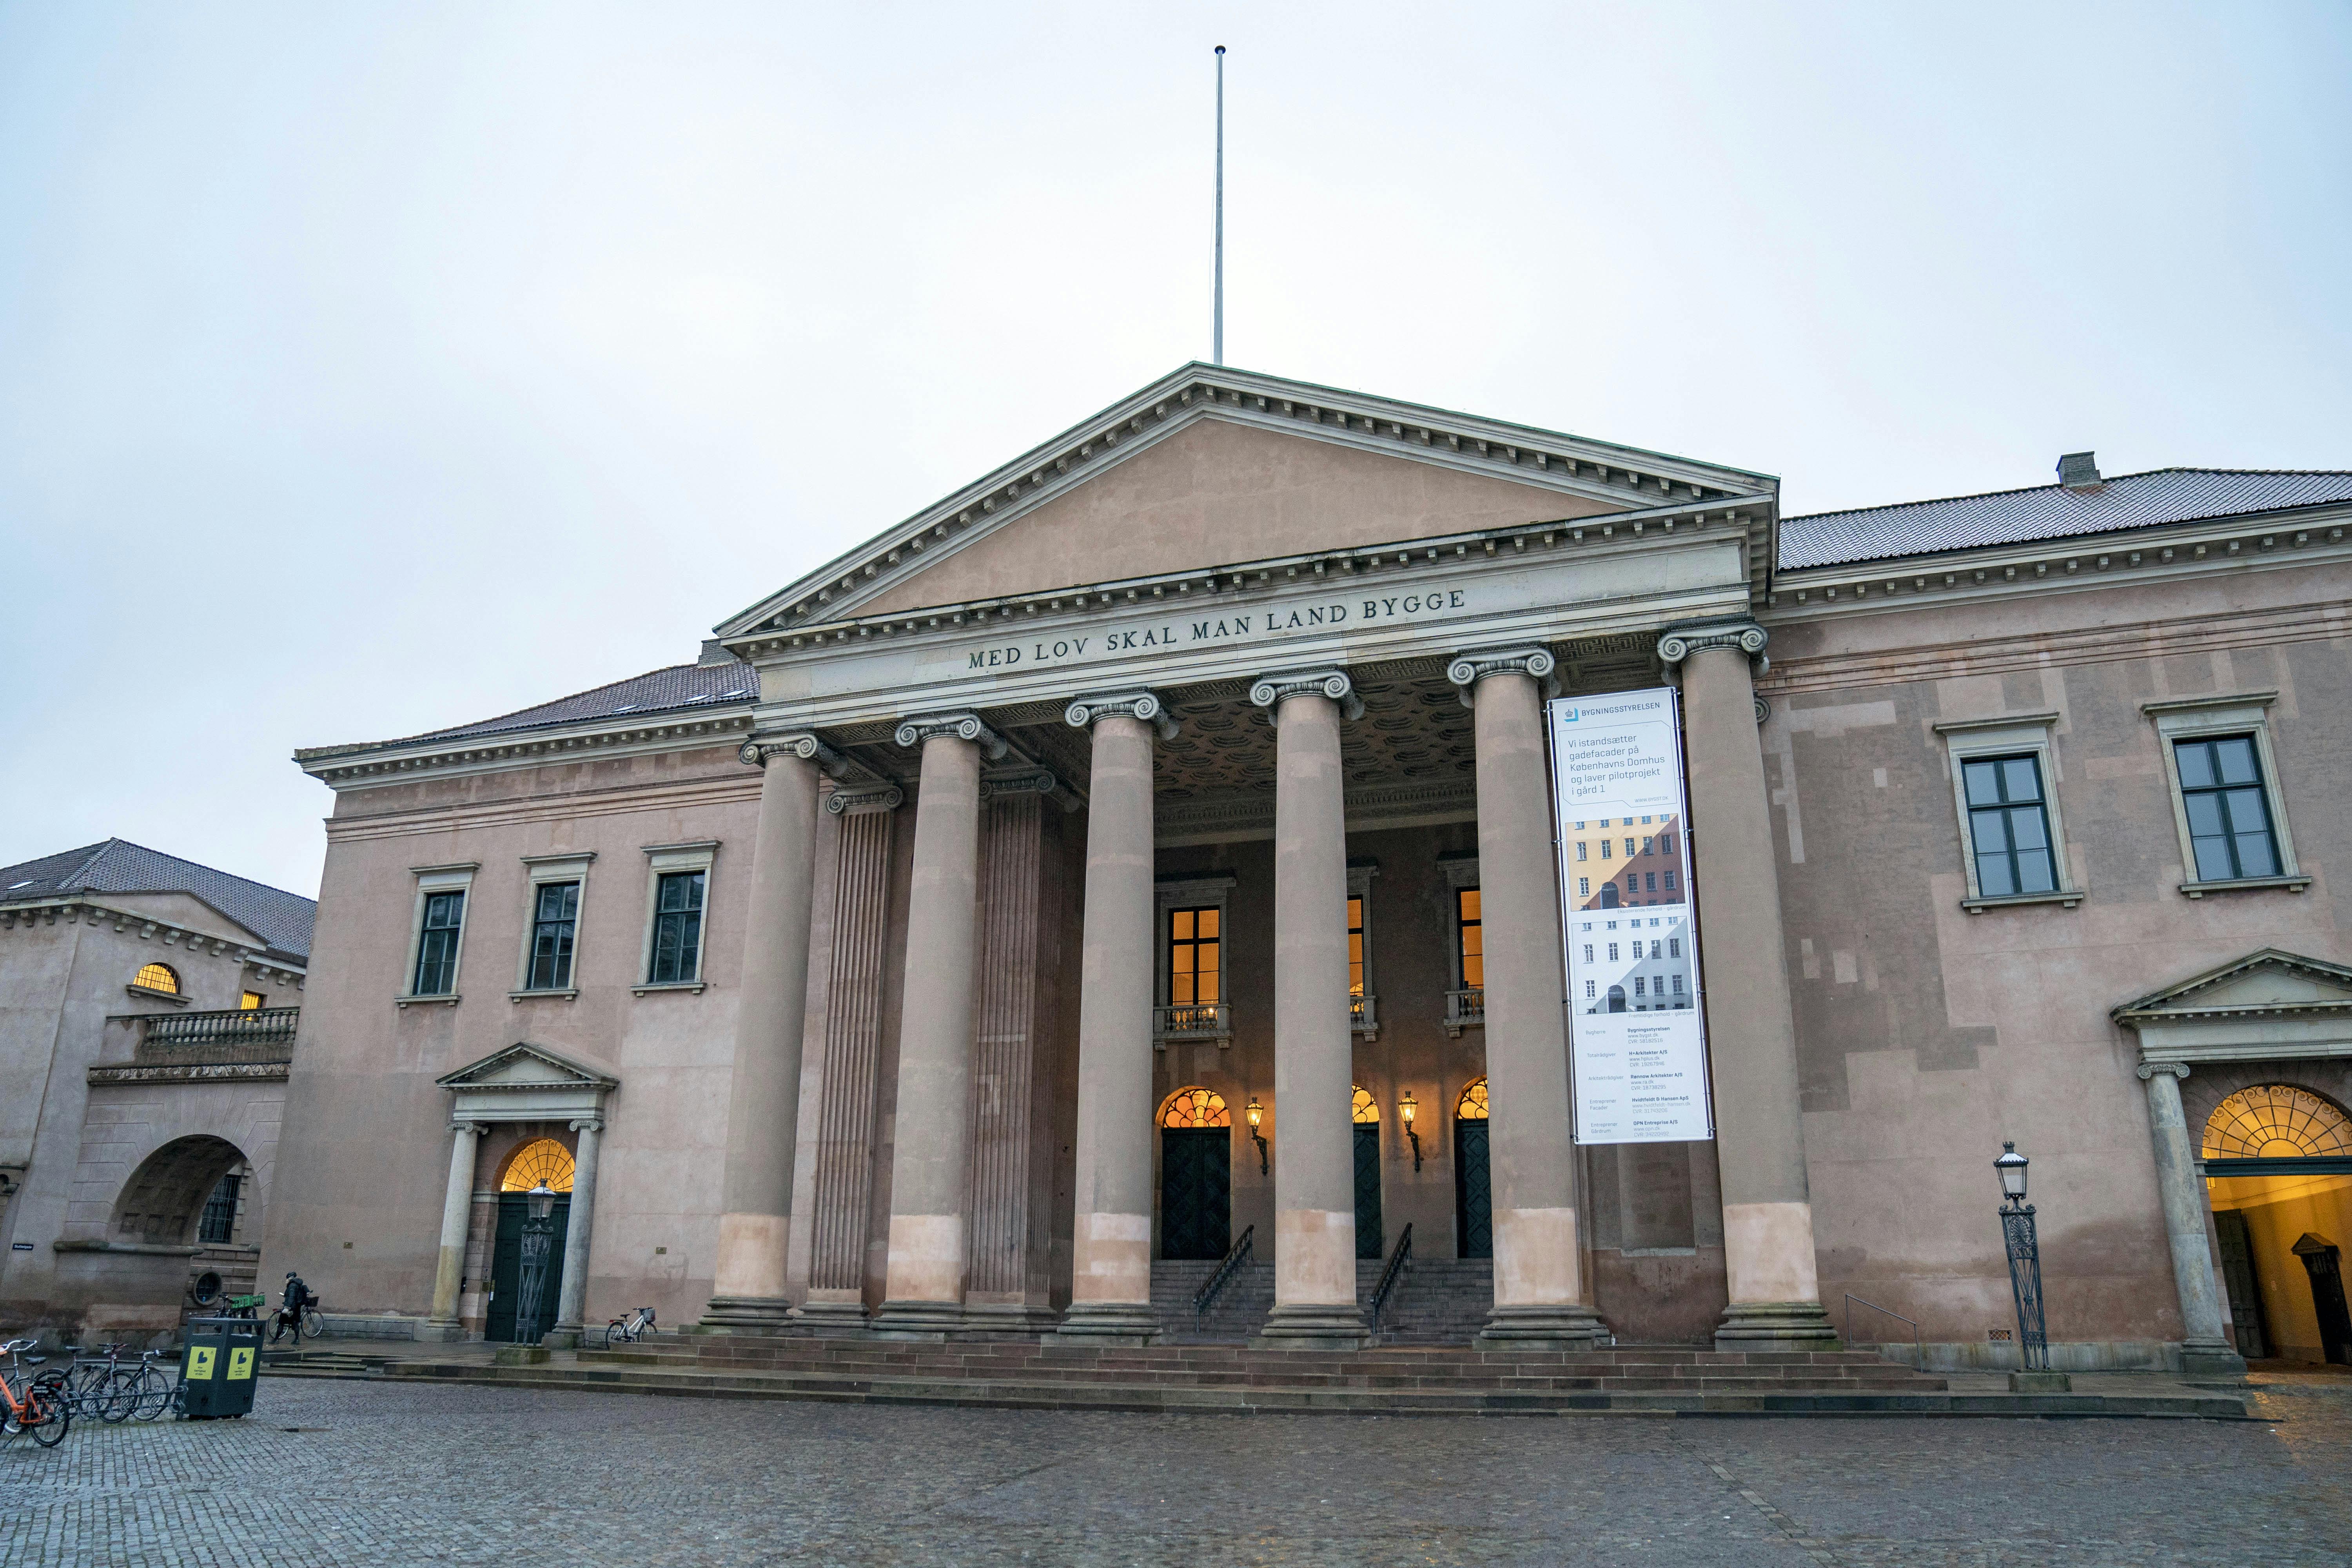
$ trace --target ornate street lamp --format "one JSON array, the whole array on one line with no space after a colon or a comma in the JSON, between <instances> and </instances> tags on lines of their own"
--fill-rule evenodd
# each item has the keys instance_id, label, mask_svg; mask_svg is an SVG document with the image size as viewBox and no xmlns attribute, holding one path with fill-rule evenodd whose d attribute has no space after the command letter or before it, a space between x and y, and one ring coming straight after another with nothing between
<instances>
[{"instance_id":1,"label":"ornate street lamp","mask_svg":"<svg viewBox=\"0 0 2352 1568\"><path fill-rule=\"evenodd\" d=\"M514 1342L534 1344L541 1338L549 1258L551 1251L554 1228L552 1215L556 1195L542 1180L526 1194L526 1217L522 1227L521 1263Z\"/></svg>"},{"instance_id":2,"label":"ornate street lamp","mask_svg":"<svg viewBox=\"0 0 2352 1568\"><path fill-rule=\"evenodd\" d=\"M1254 1095L1245 1105L1245 1115L1251 1135L1260 1152L1262 1175L1268 1173L1268 1142L1259 1131L1264 1112L1259 1100Z\"/></svg>"},{"instance_id":3,"label":"ornate street lamp","mask_svg":"<svg viewBox=\"0 0 2352 1568\"><path fill-rule=\"evenodd\" d=\"M1402 1095L1399 1104L1400 1117L1413 1151L1413 1169L1417 1174L1422 1169L1423 1158L1418 1134L1413 1125L1418 1103L1409 1089Z\"/></svg>"},{"instance_id":4,"label":"ornate street lamp","mask_svg":"<svg viewBox=\"0 0 2352 1568\"><path fill-rule=\"evenodd\" d=\"M2004 1198L2000 1213L2017 1314L2022 1368L2026 1373L2047 1373L2049 1362L2034 1207L2026 1202L2029 1159L2016 1152L2014 1142L2003 1142L2004 1153L1994 1162Z\"/></svg>"}]
</instances>

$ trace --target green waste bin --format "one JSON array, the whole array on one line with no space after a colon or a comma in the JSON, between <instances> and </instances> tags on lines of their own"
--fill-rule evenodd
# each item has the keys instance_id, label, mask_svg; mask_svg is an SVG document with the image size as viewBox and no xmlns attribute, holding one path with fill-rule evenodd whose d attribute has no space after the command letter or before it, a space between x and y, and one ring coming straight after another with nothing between
<instances>
[{"instance_id":1,"label":"green waste bin","mask_svg":"<svg viewBox=\"0 0 2352 1568\"><path fill-rule=\"evenodd\" d=\"M193 1317L186 1321L181 1370L182 1412L190 1419L236 1418L247 1415L252 1408L261 1349L261 1322L257 1319L236 1316Z\"/></svg>"}]
</instances>

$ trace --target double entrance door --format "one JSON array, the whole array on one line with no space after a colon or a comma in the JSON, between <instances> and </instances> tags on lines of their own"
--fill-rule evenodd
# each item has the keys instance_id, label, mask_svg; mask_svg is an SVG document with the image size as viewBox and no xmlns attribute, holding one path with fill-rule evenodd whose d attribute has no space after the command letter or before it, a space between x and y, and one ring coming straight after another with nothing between
<instances>
[{"instance_id":1,"label":"double entrance door","mask_svg":"<svg viewBox=\"0 0 2352 1568\"><path fill-rule=\"evenodd\" d=\"M1161 1128L1160 1256L1166 1259L1221 1259L1231 1245L1232 1128ZM1456 1248L1462 1258L1484 1258L1492 1257L1487 1121L1463 1117L1455 1121ZM1381 1201L1382 1173L1379 1123L1360 1123L1353 1126L1354 1195L1358 1258L1375 1259L1384 1257L1385 1237Z\"/></svg>"},{"instance_id":2,"label":"double entrance door","mask_svg":"<svg viewBox=\"0 0 2352 1568\"><path fill-rule=\"evenodd\" d=\"M500 1194L492 1257L491 1296L488 1307L484 1336L491 1342L535 1342L553 1326L568 1228L569 1194L557 1196L551 1218L552 1232L546 1267L533 1319L520 1321L524 1232L528 1199L525 1194Z\"/></svg>"}]
</instances>

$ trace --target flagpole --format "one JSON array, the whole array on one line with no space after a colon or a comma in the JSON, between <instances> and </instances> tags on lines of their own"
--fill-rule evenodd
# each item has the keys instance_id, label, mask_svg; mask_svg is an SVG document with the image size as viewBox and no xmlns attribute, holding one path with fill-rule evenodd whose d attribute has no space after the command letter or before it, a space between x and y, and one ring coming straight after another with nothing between
<instances>
[{"instance_id":1,"label":"flagpole","mask_svg":"<svg viewBox=\"0 0 2352 1568\"><path fill-rule=\"evenodd\" d=\"M1214 216L1214 280L1213 322L1213 363L1223 364L1223 121L1224 46L1215 46L1216 66L1216 146Z\"/></svg>"}]
</instances>

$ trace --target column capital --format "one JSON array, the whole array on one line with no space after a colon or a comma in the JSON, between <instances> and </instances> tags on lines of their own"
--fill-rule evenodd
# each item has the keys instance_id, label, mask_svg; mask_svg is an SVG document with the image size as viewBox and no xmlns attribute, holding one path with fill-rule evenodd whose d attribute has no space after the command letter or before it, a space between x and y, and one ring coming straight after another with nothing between
<instances>
[{"instance_id":1,"label":"column capital","mask_svg":"<svg viewBox=\"0 0 2352 1568\"><path fill-rule=\"evenodd\" d=\"M2191 1068L2186 1062L2174 1060L2159 1061L2142 1061L2136 1068L2137 1077L2145 1082L2159 1074L2170 1074L2178 1079L2184 1080L2191 1075Z\"/></svg>"},{"instance_id":2,"label":"column capital","mask_svg":"<svg viewBox=\"0 0 2352 1568\"><path fill-rule=\"evenodd\" d=\"M479 1121L460 1120L450 1122L449 1131L454 1134L470 1134L478 1136L487 1132L487 1125Z\"/></svg>"},{"instance_id":3,"label":"column capital","mask_svg":"<svg viewBox=\"0 0 2352 1568\"><path fill-rule=\"evenodd\" d=\"M1003 795L1034 793L1043 795L1051 795L1059 787L1060 780L1052 771L1040 767L1021 769L993 775L983 775L980 784L980 796L983 802Z\"/></svg>"},{"instance_id":4,"label":"column capital","mask_svg":"<svg viewBox=\"0 0 2352 1568\"><path fill-rule=\"evenodd\" d=\"M847 769L846 760L813 732L799 731L755 737L741 746L738 756L746 764L764 768L769 761L787 755L815 763L823 772L838 778Z\"/></svg>"},{"instance_id":5,"label":"column capital","mask_svg":"<svg viewBox=\"0 0 2352 1568\"><path fill-rule=\"evenodd\" d=\"M1150 690L1137 690L1113 694L1087 696L1073 700L1065 711L1066 722L1073 728L1087 729L1101 717L1117 714L1132 717L1153 726L1162 741L1174 740L1180 727L1168 713L1164 703Z\"/></svg>"},{"instance_id":6,"label":"column capital","mask_svg":"<svg viewBox=\"0 0 2352 1568\"><path fill-rule=\"evenodd\" d=\"M583 1131L600 1132L604 1130L604 1121L600 1117L584 1117L572 1120L569 1123L569 1129L576 1133Z\"/></svg>"},{"instance_id":7,"label":"column capital","mask_svg":"<svg viewBox=\"0 0 2352 1568\"><path fill-rule=\"evenodd\" d=\"M905 800L903 789L894 784L882 786L856 789L836 788L826 795L824 808L828 814L838 816L856 812L896 810Z\"/></svg>"},{"instance_id":8,"label":"column capital","mask_svg":"<svg viewBox=\"0 0 2352 1568\"><path fill-rule=\"evenodd\" d=\"M1343 717L1351 721L1361 717L1364 704L1355 694L1350 675L1341 669L1314 669L1263 675L1253 680L1248 696L1253 705L1266 710L1268 722L1273 723L1281 702L1290 697L1308 694L1324 696L1339 704Z\"/></svg>"},{"instance_id":9,"label":"column capital","mask_svg":"<svg viewBox=\"0 0 2352 1568\"><path fill-rule=\"evenodd\" d=\"M933 737L947 737L977 743L990 762L1005 756L1009 744L984 723L975 713L963 712L918 716L902 721L895 731L895 743L903 748L914 749Z\"/></svg>"},{"instance_id":10,"label":"column capital","mask_svg":"<svg viewBox=\"0 0 2352 1568\"><path fill-rule=\"evenodd\" d=\"M1664 629L1657 646L1657 658L1669 668L1677 666L1693 654L1716 648L1735 649L1749 656L1759 674L1769 665L1763 653L1769 637L1765 628L1744 617L1681 623Z\"/></svg>"},{"instance_id":11,"label":"column capital","mask_svg":"<svg viewBox=\"0 0 2352 1568\"><path fill-rule=\"evenodd\" d=\"M1446 679L1460 689L1459 695L1465 707L1475 707L1473 693L1477 683L1489 676L1507 673L1524 674L1543 683L1548 696L1559 696L1556 657L1544 647L1532 646L1474 650L1455 653L1447 660Z\"/></svg>"}]
</instances>

